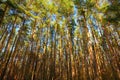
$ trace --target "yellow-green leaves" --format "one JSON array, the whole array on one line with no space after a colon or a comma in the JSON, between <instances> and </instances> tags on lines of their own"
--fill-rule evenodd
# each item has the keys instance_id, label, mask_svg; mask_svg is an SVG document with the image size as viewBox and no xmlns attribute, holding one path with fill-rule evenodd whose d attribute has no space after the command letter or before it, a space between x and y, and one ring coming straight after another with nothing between
<instances>
[{"instance_id":1,"label":"yellow-green leaves","mask_svg":"<svg viewBox=\"0 0 120 80\"><path fill-rule=\"evenodd\" d=\"M100 6L95 6L97 7L99 11L104 12L108 9L109 4L110 3L106 2L104 3Z\"/></svg>"},{"instance_id":2,"label":"yellow-green leaves","mask_svg":"<svg viewBox=\"0 0 120 80\"><path fill-rule=\"evenodd\" d=\"M27 46L29 46L29 42L28 41L24 41L25 46L29 47Z\"/></svg>"},{"instance_id":3,"label":"yellow-green leaves","mask_svg":"<svg viewBox=\"0 0 120 80\"><path fill-rule=\"evenodd\" d=\"M24 13L28 16L31 17L36 18L34 19L38 19L40 17L36 16L29 11L28 12L25 8L25 6L22 6L18 4L14 1L8 0L6 3L11 7L18 10L19 12Z\"/></svg>"},{"instance_id":4,"label":"yellow-green leaves","mask_svg":"<svg viewBox=\"0 0 120 80\"><path fill-rule=\"evenodd\" d=\"M59 9L60 13L67 15L73 13L73 8L74 4L73 1L69 0L61 0L59 4Z\"/></svg>"}]
</instances>

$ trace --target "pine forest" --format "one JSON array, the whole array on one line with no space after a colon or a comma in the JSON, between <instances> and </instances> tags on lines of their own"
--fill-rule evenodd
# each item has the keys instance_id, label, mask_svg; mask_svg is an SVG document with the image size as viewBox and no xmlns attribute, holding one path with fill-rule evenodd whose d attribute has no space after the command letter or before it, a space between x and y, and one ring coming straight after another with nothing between
<instances>
[{"instance_id":1,"label":"pine forest","mask_svg":"<svg viewBox=\"0 0 120 80\"><path fill-rule=\"evenodd\" d=\"M0 80L120 80L120 0L0 0Z\"/></svg>"}]
</instances>

